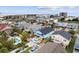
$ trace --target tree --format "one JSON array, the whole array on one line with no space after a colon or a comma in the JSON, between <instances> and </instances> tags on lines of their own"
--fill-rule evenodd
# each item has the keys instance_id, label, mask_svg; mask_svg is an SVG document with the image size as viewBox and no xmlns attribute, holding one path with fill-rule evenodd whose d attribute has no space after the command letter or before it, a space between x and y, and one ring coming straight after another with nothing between
<instances>
[{"instance_id":1,"label":"tree","mask_svg":"<svg viewBox=\"0 0 79 59\"><path fill-rule=\"evenodd\" d=\"M2 43L0 43L0 50L2 47Z\"/></svg>"},{"instance_id":2,"label":"tree","mask_svg":"<svg viewBox=\"0 0 79 59\"><path fill-rule=\"evenodd\" d=\"M5 32L1 31L0 34L0 52L5 53L6 51L6 53L16 48L14 44L13 45L14 41L12 40L8 40L7 34Z\"/></svg>"},{"instance_id":3,"label":"tree","mask_svg":"<svg viewBox=\"0 0 79 59\"><path fill-rule=\"evenodd\" d=\"M71 31L67 31L71 34L74 35L75 33L75 31L73 30L69 30Z\"/></svg>"},{"instance_id":4,"label":"tree","mask_svg":"<svg viewBox=\"0 0 79 59\"><path fill-rule=\"evenodd\" d=\"M54 24L51 24L51 27L54 28Z\"/></svg>"},{"instance_id":5,"label":"tree","mask_svg":"<svg viewBox=\"0 0 79 59\"><path fill-rule=\"evenodd\" d=\"M16 32L20 34L24 31L23 30L16 28L18 27L13 27L13 32Z\"/></svg>"},{"instance_id":6,"label":"tree","mask_svg":"<svg viewBox=\"0 0 79 59\"><path fill-rule=\"evenodd\" d=\"M13 44L13 40L9 40L7 39L7 40L0 39L0 52L4 52L3 50L5 50L5 52L8 52L12 50L15 49L15 45ZM5 49L4 49L5 48Z\"/></svg>"},{"instance_id":7,"label":"tree","mask_svg":"<svg viewBox=\"0 0 79 59\"><path fill-rule=\"evenodd\" d=\"M20 43L20 47L22 47L24 49L26 43L27 42L23 41Z\"/></svg>"},{"instance_id":8,"label":"tree","mask_svg":"<svg viewBox=\"0 0 79 59\"><path fill-rule=\"evenodd\" d=\"M8 48L8 50L12 50L16 48L14 46L13 42L14 44L13 40L9 40L5 42L6 45L4 46Z\"/></svg>"},{"instance_id":9,"label":"tree","mask_svg":"<svg viewBox=\"0 0 79 59\"><path fill-rule=\"evenodd\" d=\"M25 39L29 38L29 33L25 31L24 30L21 34L22 36L22 40L27 40Z\"/></svg>"},{"instance_id":10,"label":"tree","mask_svg":"<svg viewBox=\"0 0 79 59\"><path fill-rule=\"evenodd\" d=\"M0 49L0 52L3 53L8 53L10 51L5 47L4 47Z\"/></svg>"},{"instance_id":11,"label":"tree","mask_svg":"<svg viewBox=\"0 0 79 59\"><path fill-rule=\"evenodd\" d=\"M71 19L68 19L68 21L71 21Z\"/></svg>"},{"instance_id":12,"label":"tree","mask_svg":"<svg viewBox=\"0 0 79 59\"><path fill-rule=\"evenodd\" d=\"M8 39L7 34L6 32L2 31L0 31L0 36L4 39Z\"/></svg>"},{"instance_id":13,"label":"tree","mask_svg":"<svg viewBox=\"0 0 79 59\"><path fill-rule=\"evenodd\" d=\"M2 31L0 31L0 40L3 44L4 42L4 41L8 40L8 36L7 36L6 32Z\"/></svg>"},{"instance_id":14,"label":"tree","mask_svg":"<svg viewBox=\"0 0 79 59\"><path fill-rule=\"evenodd\" d=\"M61 18L60 21L64 21L64 18Z\"/></svg>"},{"instance_id":15,"label":"tree","mask_svg":"<svg viewBox=\"0 0 79 59\"><path fill-rule=\"evenodd\" d=\"M54 40L51 38L51 36L47 39L51 42Z\"/></svg>"},{"instance_id":16,"label":"tree","mask_svg":"<svg viewBox=\"0 0 79 59\"><path fill-rule=\"evenodd\" d=\"M78 21L78 18L76 18L71 21Z\"/></svg>"}]
</instances>

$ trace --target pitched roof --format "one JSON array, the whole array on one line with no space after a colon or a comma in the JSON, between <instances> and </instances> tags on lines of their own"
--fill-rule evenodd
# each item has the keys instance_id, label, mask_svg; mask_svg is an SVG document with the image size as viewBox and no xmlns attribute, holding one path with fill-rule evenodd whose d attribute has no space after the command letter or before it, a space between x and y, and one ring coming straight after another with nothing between
<instances>
[{"instance_id":1,"label":"pitched roof","mask_svg":"<svg viewBox=\"0 0 79 59\"><path fill-rule=\"evenodd\" d=\"M51 32L52 31L54 30L50 27L46 27L39 30L39 31L43 33L43 34L47 34Z\"/></svg>"},{"instance_id":2,"label":"pitched roof","mask_svg":"<svg viewBox=\"0 0 79 59\"><path fill-rule=\"evenodd\" d=\"M0 24L0 30L4 30L12 28L7 24Z\"/></svg>"},{"instance_id":3,"label":"pitched roof","mask_svg":"<svg viewBox=\"0 0 79 59\"><path fill-rule=\"evenodd\" d=\"M36 53L65 53L66 52L64 48L63 48L61 44L59 44L52 42L47 42L47 43L37 50Z\"/></svg>"},{"instance_id":4,"label":"pitched roof","mask_svg":"<svg viewBox=\"0 0 79 59\"><path fill-rule=\"evenodd\" d=\"M71 34L63 30L59 30L61 31L56 31L52 34L59 34L64 37L68 40L70 40L71 36Z\"/></svg>"}]
</instances>

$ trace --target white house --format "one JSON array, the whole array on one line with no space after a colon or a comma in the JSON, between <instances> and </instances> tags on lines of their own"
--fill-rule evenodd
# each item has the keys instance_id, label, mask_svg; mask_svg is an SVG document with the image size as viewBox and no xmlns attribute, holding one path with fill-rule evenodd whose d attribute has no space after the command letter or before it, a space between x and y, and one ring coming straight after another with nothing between
<instances>
[{"instance_id":1,"label":"white house","mask_svg":"<svg viewBox=\"0 0 79 59\"><path fill-rule=\"evenodd\" d=\"M79 29L79 24L73 23L61 22L59 22L54 25L64 27L68 29L72 29L76 31L77 30Z\"/></svg>"},{"instance_id":2,"label":"white house","mask_svg":"<svg viewBox=\"0 0 79 59\"><path fill-rule=\"evenodd\" d=\"M49 23L53 24L51 23L57 23L58 21L58 19L56 18L50 18Z\"/></svg>"},{"instance_id":3,"label":"white house","mask_svg":"<svg viewBox=\"0 0 79 59\"><path fill-rule=\"evenodd\" d=\"M22 29L23 27L25 31L30 30L28 31L35 32L37 30L38 30L42 28L43 28L43 26L39 24L33 24L27 23L24 21L20 22L18 22L16 23L16 27Z\"/></svg>"},{"instance_id":4,"label":"white house","mask_svg":"<svg viewBox=\"0 0 79 59\"><path fill-rule=\"evenodd\" d=\"M51 38L55 40L52 40L56 43L61 43L64 47L68 46L68 45L71 40L71 34L62 30L58 31L55 31L51 37Z\"/></svg>"},{"instance_id":5,"label":"white house","mask_svg":"<svg viewBox=\"0 0 79 59\"><path fill-rule=\"evenodd\" d=\"M68 17L67 18L66 16L65 21L72 20L76 17L70 16Z\"/></svg>"}]
</instances>

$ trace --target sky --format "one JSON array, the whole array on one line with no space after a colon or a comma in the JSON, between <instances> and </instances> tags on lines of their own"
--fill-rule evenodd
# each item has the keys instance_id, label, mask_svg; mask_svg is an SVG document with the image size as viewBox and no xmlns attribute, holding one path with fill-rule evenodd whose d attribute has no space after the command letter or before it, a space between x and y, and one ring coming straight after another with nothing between
<instances>
[{"instance_id":1,"label":"sky","mask_svg":"<svg viewBox=\"0 0 79 59\"><path fill-rule=\"evenodd\" d=\"M0 6L0 14L57 14L61 12L67 12L69 16L79 16L79 6Z\"/></svg>"}]
</instances>

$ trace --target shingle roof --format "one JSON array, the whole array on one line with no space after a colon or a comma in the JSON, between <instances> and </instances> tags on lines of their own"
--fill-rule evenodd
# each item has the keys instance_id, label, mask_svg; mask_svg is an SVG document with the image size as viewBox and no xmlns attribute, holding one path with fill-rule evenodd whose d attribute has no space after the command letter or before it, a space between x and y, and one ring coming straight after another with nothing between
<instances>
[{"instance_id":1,"label":"shingle roof","mask_svg":"<svg viewBox=\"0 0 79 59\"><path fill-rule=\"evenodd\" d=\"M68 40L70 40L71 36L71 34L63 30L59 30L61 31L56 31L52 34L59 34L66 38Z\"/></svg>"},{"instance_id":2,"label":"shingle roof","mask_svg":"<svg viewBox=\"0 0 79 59\"><path fill-rule=\"evenodd\" d=\"M43 33L43 34L47 34L52 31L54 30L50 27L46 27L39 30L39 31Z\"/></svg>"},{"instance_id":3,"label":"shingle roof","mask_svg":"<svg viewBox=\"0 0 79 59\"><path fill-rule=\"evenodd\" d=\"M63 48L61 44L59 44L52 42L47 42L46 44L39 48L36 52L37 53L65 53L66 52L64 48Z\"/></svg>"}]
</instances>

